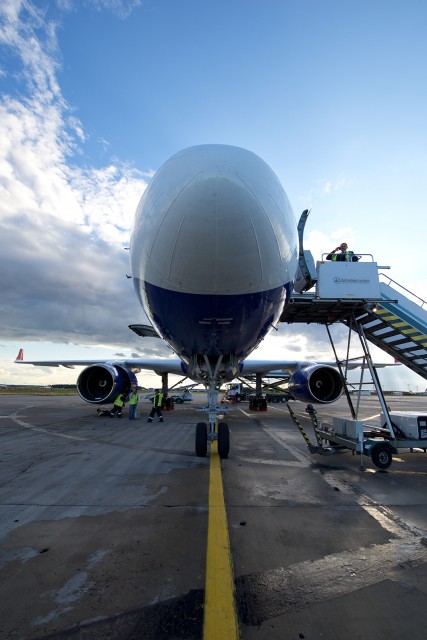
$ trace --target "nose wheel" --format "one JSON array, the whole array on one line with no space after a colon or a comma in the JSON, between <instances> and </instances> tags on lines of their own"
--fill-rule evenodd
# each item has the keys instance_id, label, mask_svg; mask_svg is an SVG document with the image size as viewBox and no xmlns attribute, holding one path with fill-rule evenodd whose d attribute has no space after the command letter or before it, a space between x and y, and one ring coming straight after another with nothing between
<instances>
[{"instance_id":1,"label":"nose wheel","mask_svg":"<svg viewBox=\"0 0 427 640\"><path fill-rule=\"evenodd\" d=\"M218 444L218 453L221 459L227 458L229 453L230 447L230 431L227 423L221 421L218 425L218 432L217 436Z\"/></svg>"},{"instance_id":2,"label":"nose wheel","mask_svg":"<svg viewBox=\"0 0 427 640\"><path fill-rule=\"evenodd\" d=\"M195 448L196 456L201 457L205 457L207 452L207 444L208 440L207 431L207 425L203 422L199 422L196 427L195 444Z\"/></svg>"},{"instance_id":3,"label":"nose wheel","mask_svg":"<svg viewBox=\"0 0 427 640\"><path fill-rule=\"evenodd\" d=\"M217 441L218 453L221 459L227 458L230 450L230 431L227 422L218 422L218 418L224 416L227 412L226 408L218 405L218 393L217 380L223 355L219 356L217 361L214 367L206 355L204 357L206 369L209 375L207 387L208 397L208 406L200 410L208 414L208 424L204 422L199 422L196 427L195 442L195 452L198 457L202 457L206 456L208 442L212 442Z\"/></svg>"},{"instance_id":4,"label":"nose wheel","mask_svg":"<svg viewBox=\"0 0 427 640\"><path fill-rule=\"evenodd\" d=\"M195 452L197 457L205 457L207 453L207 449L208 441L217 441L218 453L221 459L227 458L230 450L230 430L226 422L219 422L217 432L214 428L208 435L208 428L206 423L201 422L196 425L195 444Z\"/></svg>"}]
</instances>

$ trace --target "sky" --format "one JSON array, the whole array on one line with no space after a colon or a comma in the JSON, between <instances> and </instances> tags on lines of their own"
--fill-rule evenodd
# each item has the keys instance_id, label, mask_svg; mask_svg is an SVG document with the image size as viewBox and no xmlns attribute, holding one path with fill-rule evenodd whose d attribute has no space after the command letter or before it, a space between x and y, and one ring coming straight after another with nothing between
<instances>
[{"instance_id":1,"label":"sky","mask_svg":"<svg viewBox=\"0 0 427 640\"><path fill-rule=\"evenodd\" d=\"M13 365L20 346L28 359L53 358L165 357L174 355L160 340L138 338L127 325L144 321L129 275L128 242L136 205L157 169L175 152L195 144L220 143L240 146L255 152L269 164L283 184L298 220L303 209L311 209L303 241L316 260L345 240L355 252L372 254L379 265L391 266L386 275L427 301L427 279L425 266L427 142L427 4L422 0L214 0L1 0L0 9L0 384L50 384L75 381L79 371ZM324 326L285 325L265 339L254 358L334 359ZM400 367L386 372L383 387L405 390L424 390L426 380ZM139 375L140 384L157 386L159 377L144 372ZM345 350L347 330L334 326L337 341ZM373 348L373 357L382 362L391 361L389 356Z\"/></svg>"}]
</instances>

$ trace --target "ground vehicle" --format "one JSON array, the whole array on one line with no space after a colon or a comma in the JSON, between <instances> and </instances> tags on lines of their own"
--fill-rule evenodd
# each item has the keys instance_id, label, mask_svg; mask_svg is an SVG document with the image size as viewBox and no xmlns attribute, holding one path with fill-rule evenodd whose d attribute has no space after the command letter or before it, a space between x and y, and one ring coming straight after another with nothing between
<instances>
[{"instance_id":1,"label":"ground vehicle","mask_svg":"<svg viewBox=\"0 0 427 640\"><path fill-rule=\"evenodd\" d=\"M264 395L265 399L269 402L276 403L281 402L285 402L289 399L289 395L283 392L282 392L274 390L272 391L267 391Z\"/></svg>"},{"instance_id":2,"label":"ground vehicle","mask_svg":"<svg viewBox=\"0 0 427 640\"><path fill-rule=\"evenodd\" d=\"M193 397L191 392L187 390L184 391L178 394L174 394L169 396L168 397L172 398L175 404L180 404L187 401L192 401Z\"/></svg>"},{"instance_id":3,"label":"ground vehicle","mask_svg":"<svg viewBox=\"0 0 427 640\"><path fill-rule=\"evenodd\" d=\"M393 435L388 429L384 413L380 414L380 426L367 424L363 421L345 418L333 417L333 426L325 426L317 429L317 437L324 440L333 447L337 445L354 451L361 454L361 468L364 468L363 461L363 455L370 456L374 465L381 469L386 469L391 465L393 454L398 454L399 450L411 451L416 448L427 452L427 415L411 411L396 412L392 410L389 414L391 420ZM321 447L312 449L313 453L324 453L325 449ZM309 415L316 414L312 408Z\"/></svg>"},{"instance_id":4,"label":"ground vehicle","mask_svg":"<svg viewBox=\"0 0 427 640\"><path fill-rule=\"evenodd\" d=\"M180 404L187 401L192 401L193 399L192 393L188 390L184 390L178 394L172 394L167 396L168 399L172 399L174 404ZM146 395L145 394L144 398L149 400L152 401L154 397L155 393L150 393Z\"/></svg>"},{"instance_id":5,"label":"ground vehicle","mask_svg":"<svg viewBox=\"0 0 427 640\"><path fill-rule=\"evenodd\" d=\"M229 383L226 388L225 398L229 401L234 402L239 402L250 399L250 395L255 397L255 390L245 386L240 383ZM288 396L282 391L271 388L264 392L263 396L267 402L277 403L280 402L286 402Z\"/></svg>"},{"instance_id":6,"label":"ground vehicle","mask_svg":"<svg viewBox=\"0 0 427 640\"><path fill-rule=\"evenodd\" d=\"M247 400L249 396L248 390L240 383L230 383L226 385L225 399L232 402L240 402L243 400Z\"/></svg>"}]
</instances>

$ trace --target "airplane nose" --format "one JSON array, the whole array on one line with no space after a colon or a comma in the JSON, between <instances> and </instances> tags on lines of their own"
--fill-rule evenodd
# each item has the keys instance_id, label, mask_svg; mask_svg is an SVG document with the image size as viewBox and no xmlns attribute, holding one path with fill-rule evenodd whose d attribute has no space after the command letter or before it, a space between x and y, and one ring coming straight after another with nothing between
<instances>
[{"instance_id":1,"label":"airplane nose","mask_svg":"<svg viewBox=\"0 0 427 640\"><path fill-rule=\"evenodd\" d=\"M295 276L297 261L297 234L296 225L288 199L276 175L258 156L244 149L221 145L205 145L180 151L161 167L146 190L138 206L130 247L134 285L149 319L158 331L187 362L194 353L214 357L231 354L239 357L253 350L279 318Z\"/></svg>"},{"instance_id":2,"label":"airplane nose","mask_svg":"<svg viewBox=\"0 0 427 640\"><path fill-rule=\"evenodd\" d=\"M293 219L291 207L279 180L268 166L255 154L239 148L220 145L206 145L185 150L169 160L158 172L141 200L137 214L143 231L131 243L131 249L137 243L141 245L140 263L132 267L133 274L138 273L150 284L186 293L227 295L259 292L279 287L294 279L297 256L293 254L297 229L288 222Z\"/></svg>"}]
</instances>

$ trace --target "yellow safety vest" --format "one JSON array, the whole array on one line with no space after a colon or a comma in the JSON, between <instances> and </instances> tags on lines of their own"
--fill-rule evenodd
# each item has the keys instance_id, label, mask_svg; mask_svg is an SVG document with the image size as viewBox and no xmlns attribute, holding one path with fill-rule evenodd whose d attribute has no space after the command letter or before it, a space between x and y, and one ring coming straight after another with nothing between
<instances>
[{"instance_id":1,"label":"yellow safety vest","mask_svg":"<svg viewBox=\"0 0 427 640\"><path fill-rule=\"evenodd\" d=\"M118 394L114 401L114 406L124 407L124 402L123 397L124 397L122 393L121 393L119 394Z\"/></svg>"},{"instance_id":2,"label":"yellow safety vest","mask_svg":"<svg viewBox=\"0 0 427 640\"><path fill-rule=\"evenodd\" d=\"M138 395L135 391L135 393L131 393L130 396L129 404L132 405L137 405L138 401Z\"/></svg>"},{"instance_id":3,"label":"yellow safety vest","mask_svg":"<svg viewBox=\"0 0 427 640\"><path fill-rule=\"evenodd\" d=\"M345 251L344 254L344 260L347 261L351 261L354 254L354 252L352 251ZM338 259L338 255L343 255L341 254L336 254L332 255L332 261L337 261Z\"/></svg>"},{"instance_id":4,"label":"yellow safety vest","mask_svg":"<svg viewBox=\"0 0 427 640\"><path fill-rule=\"evenodd\" d=\"M153 401L153 406L156 407L162 407L163 395L162 393L158 393L154 396Z\"/></svg>"}]
</instances>

